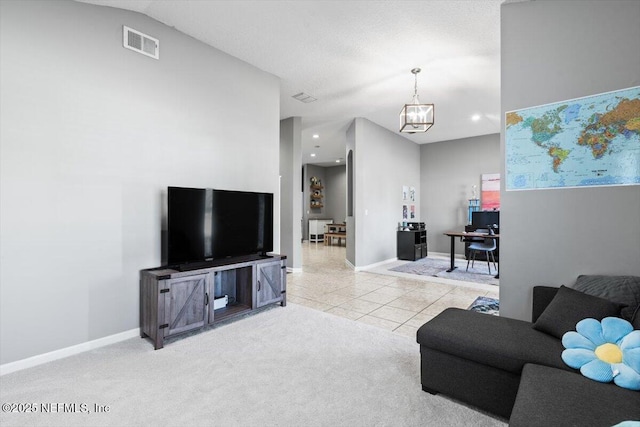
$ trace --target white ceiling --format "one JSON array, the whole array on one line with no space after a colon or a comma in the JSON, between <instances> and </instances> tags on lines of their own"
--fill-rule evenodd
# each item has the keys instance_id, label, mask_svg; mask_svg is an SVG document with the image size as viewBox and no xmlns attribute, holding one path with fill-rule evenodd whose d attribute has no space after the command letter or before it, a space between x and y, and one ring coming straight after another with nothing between
<instances>
[{"instance_id":1,"label":"white ceiling","mask_svg":"<svg viewBox=\"0 0 640 427\"><path fill-rule=\"evenodd\" d=\"M441 141L500 132L500 5L504 0L412 1L309 1L113 0L77 0L83 2L137 11L281 78L281 119L300 115L303 126L303 163L334 165L336 159L345 157L345 132L353 117L363 117L398 134L400 110L404 104L411 102L415 79L409 70L418 66L423 70L418 76L418 93L422 103L435 103L435 125L425 134L402 135L418 144ZM302 91L318 99L306 105L291 97ZM472 115L479 115L479 120L473 122Z\"/></svg>"}]
</instances>

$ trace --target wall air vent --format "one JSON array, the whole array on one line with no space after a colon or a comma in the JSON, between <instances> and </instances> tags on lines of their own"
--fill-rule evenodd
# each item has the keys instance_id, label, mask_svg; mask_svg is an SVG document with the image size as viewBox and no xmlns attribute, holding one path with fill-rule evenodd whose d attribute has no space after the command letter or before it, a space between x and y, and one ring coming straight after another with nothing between
<instances>
[{"instance_id":1,"label":"wall air vent","mask_svg":"<svg viewBox=\"0 0 640 427\"><path fill-rule=\"evenodd\" d=\"M159 59L159 40L142 33L126 26L123 26L123 46L127 48L155 59Z\"/></svg>"},{"instance_id":2,"label":"wall air vent","mask_svg":"<svg viewBox=\"0 0 640 427\"><path fill-rule=\"evenodd\" d=\"M297 94L292 96L294 98L304 103L310 103L316 101L317 99L303 92Z\"/></svg>"}]
</instances>

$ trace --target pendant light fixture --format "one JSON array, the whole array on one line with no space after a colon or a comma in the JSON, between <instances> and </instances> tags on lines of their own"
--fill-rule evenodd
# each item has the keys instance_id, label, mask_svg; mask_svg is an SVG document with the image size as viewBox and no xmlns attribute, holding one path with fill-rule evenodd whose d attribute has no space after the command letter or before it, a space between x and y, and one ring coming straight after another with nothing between
<instances>
[{"instance_id":1,"label":"pendant light fixture","mask_svg":"<svg viewBox=\"0 0 640 427\"><path fill-rule=\"evenodd\" d=\"M414 134L412 133L425 132L434 124L434 104L421 104L417 92L417 74L422 70L419 68L415 68L411 70L415 77L414 95L411 104L405 104L400 114L400 132Z\"/></svg>"}]
</instances>

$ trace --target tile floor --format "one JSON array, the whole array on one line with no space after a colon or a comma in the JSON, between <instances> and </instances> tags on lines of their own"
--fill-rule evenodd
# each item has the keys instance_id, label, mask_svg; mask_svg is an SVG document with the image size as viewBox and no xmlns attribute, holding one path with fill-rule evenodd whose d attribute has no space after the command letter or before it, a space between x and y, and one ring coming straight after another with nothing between
<instances>
[{"instance_id":1,"label":"tile floor","mask_svg":"<svg viewBox=\"0 0 640 427\"><path fill-rule=\"evenodd\" d=\"M326 246L321 243L311 243L305 242L302 246L303 272L287 274L287 301L347 318L356 321L387 329L415 340L417 328L448 307L466 308L479 296L498 298L498 287L408 274L388 272L388 268L397 265L398 261L386 266L378 267L369 271L355 272L345 264L346 250L344 246Z\"/></svg>"}]
</instances>

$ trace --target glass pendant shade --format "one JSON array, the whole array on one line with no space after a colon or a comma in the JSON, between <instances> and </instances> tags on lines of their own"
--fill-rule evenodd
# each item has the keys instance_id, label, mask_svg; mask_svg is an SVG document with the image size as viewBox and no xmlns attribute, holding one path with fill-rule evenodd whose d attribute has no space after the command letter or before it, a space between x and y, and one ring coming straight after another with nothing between
<instances>
[{"instance_id":1,"label":"glass pendant shade","mask_svg":"<svg viewBox=\"0 0 640 427\"><path fill-rule=\"evenodd\" d=\"M434 123L434 104L425 104L414 103L410 104L405 104L405 105L400 114L400 132L409 133L426 132Z\"/></svg>"},{"instance_id":2,"label":"glass pendant shade","mask_svg":"<svg viewBox=\"0 0 640 427\"><path fill-rule=\"evenodd\" d=\"M426 132L434 123L434 104L421 104L417 94L417 75L420 71L419 67L410 71L415 75L415 90L411 104L405 104L400 114L400 132L405 133L411 133Z\"/></svg>"}]
</instances>

